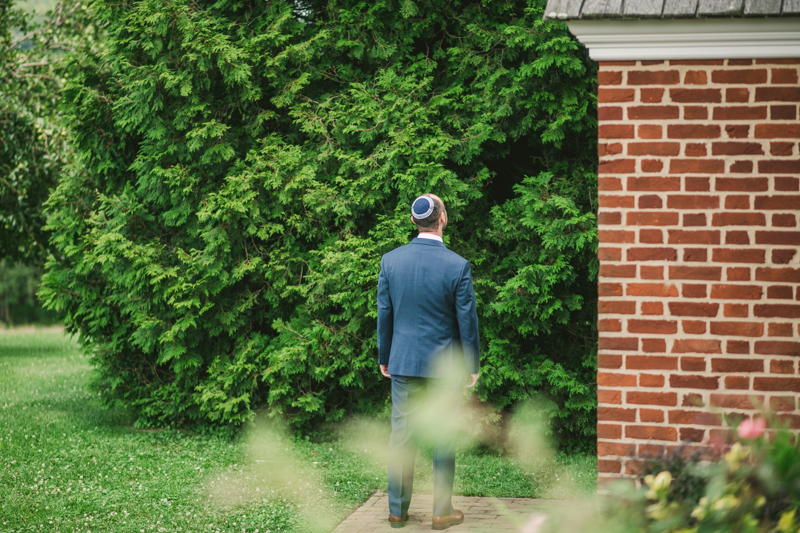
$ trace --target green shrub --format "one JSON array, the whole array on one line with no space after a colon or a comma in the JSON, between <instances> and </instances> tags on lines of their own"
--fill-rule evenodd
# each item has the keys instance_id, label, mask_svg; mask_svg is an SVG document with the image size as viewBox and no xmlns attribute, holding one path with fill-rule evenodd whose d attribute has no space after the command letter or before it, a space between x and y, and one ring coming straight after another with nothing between
<instances>
[{"instance_id":1,"label":"green shrub","mask_svg":"<svg viewBox=\"0 0 800 533\"><path fill-rule=\"evenodd\" d=\"M554 427L568 448L590 448L595 430L596 131L594 66L563 23L542 22L544 0L491 2L429 0L414 2L299 1L295 2L144 0L132 3L94 3L95 18L108 34L105 51L77 58L86 66L68 85L63 102L79 161L50 198L52 242L61 256L50 260L40 295L92 353L106 398L134 408L140 425L186 423L241 424L262 406L302 427L320 420L338 420L350 412L381 413L386 407L388 384L377 372L375 295L380 256L413 237L408 204L418 194L432 190L444 199L452 222L446 233L448 247L472 261L484 352L479 398L501 410L539 393L547 400Z\"/></svg>"}]
</instances>

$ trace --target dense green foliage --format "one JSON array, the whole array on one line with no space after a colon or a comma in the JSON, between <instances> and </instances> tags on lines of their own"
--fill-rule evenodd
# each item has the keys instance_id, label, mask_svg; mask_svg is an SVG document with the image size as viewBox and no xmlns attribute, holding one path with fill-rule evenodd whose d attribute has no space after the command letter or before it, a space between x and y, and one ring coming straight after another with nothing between
<instances>
[{"instance_id":1,"label":"dense green foliage","mask_svg":"<svg viewBox=\"0 0 800 533\"><path fill-rule=\"evenodd\" d=\"M0 258L42 265L48 252L48 235L44 229L45 217L42 205L56 183L62 168L71 158L66 139L66 131L58 110L59 93L70 73L81 65L77 61L70 66L64 60L66 52L74 52L78 57L97 48L95 27L88 22L86 7L73 0L58 3L55 9L36 24L23 10L13 9L11 0L0 0L0 82L3 86L0 96Z\"/></svg>"},{"instance_id":2,"label":"dense green foliage","mask_svg":"<svg viewBox=\"0 0 800 533\"><path fill-rule=\"evenodd\" d=\"M95 359L105 397L134 408L140 425L186 423L243 423L262 405L302 426L321 420L338 420L350 412L379 413L386 408L388 384L377 372L375 297L380 256L414 236L408 214L410 200L424 191L440 194L449 209L448 246L472 262L484 353L478 397L500 410L538 393L547 399L555 430L574 446L593 445L595 404L595 249L596 130L594 69L583 48L570 36L564 24L541 21L544 1L313 1L281 2L145 0L133 3L95 3L93 8L108 37L105 50L77 57L83 66L67 86L64 105L78 162L50 198L52 242L60 254L49 262L40 296L59 313Z\"/></svg>"},{"instance_id":3,"label":"dense green foliage","mask_svg":"<svg viewBox=\"0 0 800 533\"><path fill-rule=\"evenodd\" d=\"M54 322L54 313L47 311L40 306L36 294L41 279L42 267L20 263L13 263L0 259L0 326L7 326L25 324L42 324Z\"/></svg>"}]
</instances>

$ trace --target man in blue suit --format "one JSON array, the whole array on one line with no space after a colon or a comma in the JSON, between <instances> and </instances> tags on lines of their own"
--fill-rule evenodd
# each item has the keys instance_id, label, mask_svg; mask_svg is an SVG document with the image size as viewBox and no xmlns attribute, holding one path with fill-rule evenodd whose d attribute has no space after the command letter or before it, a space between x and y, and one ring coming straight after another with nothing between
<instances>
[{"instance_id":1,"label":"man in blue suit","mask_svg":"<svg viewBox=\"0 0 800 533\"><path fill-rule=\"evenodd\" d=\"M463 521L463 513L452 508L451 501L455 470L455 451L456 429L452 423L458 417L463 387L474 387L479 375L479 337L476 307L469 262L444 246L442 234L447 224L447 215L443 202L435 195L427 194L417 198L412 205L412 221L420 232L410 243L383 255L378 290L378 347L381 373L392 380L392 428L388 474L389 521L392 527L403 527L408 519L408 510L411 498L415 457L423 423L434 428L433 445L434 488L433 529L443 529Z\"/></svg>"}]
</instances>

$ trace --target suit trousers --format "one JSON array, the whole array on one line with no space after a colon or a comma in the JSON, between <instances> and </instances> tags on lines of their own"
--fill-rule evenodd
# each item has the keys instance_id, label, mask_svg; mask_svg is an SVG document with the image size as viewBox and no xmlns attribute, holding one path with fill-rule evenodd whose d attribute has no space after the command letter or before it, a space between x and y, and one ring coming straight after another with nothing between
<instances>
[{"instance_id":1,"label":"suit trousers","mask_svg":"<svg viewBox=\"0 0 800 533\"><path fill-rule=\"evenodd\" d=\"M444 378L427 378L392 375L392 430L389 446L388 475L388 495L390 514L399 517L405 516L408 510L412 494L414 467L418 444L433 445L434 492L433 507L433 517L448 517L452 512L451 502L455 471L455 452L458 429L457 420L463 394L464 381L461 375L454 379Z\"/></svg>"}]
</instances>

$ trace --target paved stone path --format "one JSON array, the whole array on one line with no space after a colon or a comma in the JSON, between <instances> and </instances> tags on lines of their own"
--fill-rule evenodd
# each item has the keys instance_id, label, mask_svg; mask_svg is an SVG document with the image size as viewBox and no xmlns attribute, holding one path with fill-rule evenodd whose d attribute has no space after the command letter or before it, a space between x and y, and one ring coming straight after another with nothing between
<instances>
[{"instance_id":1,"label":"paved stone path","mask_svg":"<svg viewBox=\"0 0 800 533\"><path fill-rule=\"evenodd\" d=\"M546 513L548 509L569 505L568 501L518 498L497 498L453 496L453 507L464 512L466 518L462 524L452 526L446 530L452 533L461 531L474 533L481 532L516 533L525 531L524 524L530 522L532 515ZM409 510L409 520L403 529L391 529L388 520L388 501L385 493L378 492L337 526L333 533L373 533L395 531L405 533L424 531L431 531L432 517L432 495L414 495Z\"/></svg>"}]
</instances>

